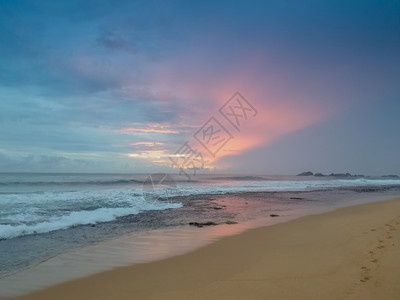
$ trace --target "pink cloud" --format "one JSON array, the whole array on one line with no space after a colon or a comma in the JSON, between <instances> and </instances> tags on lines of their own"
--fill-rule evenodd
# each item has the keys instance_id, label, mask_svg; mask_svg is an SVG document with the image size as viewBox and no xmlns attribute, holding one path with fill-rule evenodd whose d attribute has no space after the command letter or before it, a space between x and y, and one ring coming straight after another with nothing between
<instances>
[{"instance_id":1,"label":"pink cloud","mask_svg":"<svg viewBox=\"0 0 400 300\"><path fill-rule=\"evenodd\" d=\"M132 146L142 146L153 147L159 145L164 145L164 143L160 142L136 142L129 144Z\"/></svg>"},{"instance_id":2,"label":"pink cloud","mask_svg":"<svg viewBox=\"0 0 400 300\"><path fill-rule=\"evenodd\" d=\"M128 134L128 133L135 132L155 133L160 133L175 134L179 134L180 132L181 131L166 128L163 126L153 126L149 127L123 127L125 128L116 129L117 132Z\"/></svg>"}]
</instances>

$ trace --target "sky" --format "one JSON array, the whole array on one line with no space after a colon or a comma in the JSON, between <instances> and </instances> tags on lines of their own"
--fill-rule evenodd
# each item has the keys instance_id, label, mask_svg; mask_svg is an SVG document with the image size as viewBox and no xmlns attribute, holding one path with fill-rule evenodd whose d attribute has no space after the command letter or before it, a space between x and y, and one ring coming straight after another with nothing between
<instances>
[{"instance_id":1,"label":"sky","mask_svg":"<svg viewBox=\"0 0 400 300\"><path fill-rule=\"evenodd\" d=\"M313 0L217 1L170 1L62 0L58 1L0 0L0 172L130 172L134 173L171 172L189 173L200 172L263 174L295 174L308 170L325 173L338 172L373 175L400 174L400 0L348 0L326 1Z\"/></svg>"}]
</instances>

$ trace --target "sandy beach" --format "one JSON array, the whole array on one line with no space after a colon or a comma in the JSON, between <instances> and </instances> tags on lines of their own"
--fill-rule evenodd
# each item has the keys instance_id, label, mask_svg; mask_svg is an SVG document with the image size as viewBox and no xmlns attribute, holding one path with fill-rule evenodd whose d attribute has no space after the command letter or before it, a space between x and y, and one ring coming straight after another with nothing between
<instances>
[{"instance_id":1,"label":"sandy beach","mask_svg":"<svg viewBox=\"0 0 400 300\"><path fill-rule=\"evenodd\" d=\"M372 1L284 1L280 0L254 1L110 0L0 1L0 300L22 299L35 300L140 300L144 299L261 300L400 299L400 100L400 0Z\"/></svg>"},{"instance_id":2,"label":"sandy beach","mask_svg":"<svg viewBox=\"0 0 400 300\"><path fill-rule=\"evenodd\" d=\"M332 212L305 217L285 223L249 230L241 234L224 238L212 244L187 254L155 262L124 267L68 282L22 297L17 299L323 299L400 299L400 197L392 200L337 209Z\"/></svg>"}]
</instances>

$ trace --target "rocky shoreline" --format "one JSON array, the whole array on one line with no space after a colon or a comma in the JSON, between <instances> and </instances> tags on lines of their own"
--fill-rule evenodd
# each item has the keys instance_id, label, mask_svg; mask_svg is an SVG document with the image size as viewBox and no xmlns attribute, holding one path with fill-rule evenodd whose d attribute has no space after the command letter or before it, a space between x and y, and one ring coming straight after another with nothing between
<instances>
[{"instance_id":1,"label":"rocky shoreline","mask_svg":"<svg viewBox=\"0 0 400 300\"><path fill-rule=\"evenodd\" d=\"M328 175L326 175L320 172L316 173L310 171L306 171L295 175L298 176L305 176L324 177L347 178L352 178L356 179L359 178L378 179L399 179L400 177L400 176L392 174L391 175L375 176L369 176L360 174L342 173L332 173Z\"/></svg>"}]
</instances>

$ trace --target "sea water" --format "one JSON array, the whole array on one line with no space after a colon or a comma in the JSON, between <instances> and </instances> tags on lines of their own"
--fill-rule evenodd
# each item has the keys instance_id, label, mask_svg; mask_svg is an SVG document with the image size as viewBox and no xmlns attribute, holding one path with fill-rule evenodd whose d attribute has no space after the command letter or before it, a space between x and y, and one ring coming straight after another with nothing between
<instances>
[{"instance_id":1,"label":"sea water","mask_svg":"<svg viewBox=\"0 0 400 300\"><path fill-rule=\"evenodd\" d=\"M258 191L296 191L347 187L356 186L387 186L399 184L400 180L390 179L314 179L299 179L299 177L277 176L231 176L217 175L198 176L193 180L180 180L171 176L169 182L164 181L160 184L155 183L151 186L145 186L145 181L149 175L143 174L11 174L2 173L0 177L0 239L8 239L26 235L46 233L51 231L70 228L75 226L114 221L120 217L142 213L151 210L157 210L176 209L182 207L181 203L167 201L173 197L206 194L221 194L231 192Z\"/></svg>"},{"instance_id":2,"label":"sea water","mask_svg":"<svg viewBox=\"0 0 400 300\"><path fill-rule=\"evenodd\" d=\"M200 232L187 224L194 222L200 223L205 221L221 224L227 221L233 221L243 224L251 220L264 219L272 214L290 218L335 207L358 204L357 199L366 199L365 194L388 192L399 194L400 180L393 178L354 178L251 175L197 175L189 179L182 176L167 174L66 174L1 173L0 178L0 279L38 264L48 259L75 249L80 249L127 235L135 236L134 241L140 241L144 235L150 236L164 230L172 232L174 228L185 226L185 232L193 231L201 239ZM140 245L144 254L154 252L154 245L148 239ZM234 233L247 227L238 225L230 231ZM230 230L218 234L223 235Z\"/></svg>"}]
</instances>

